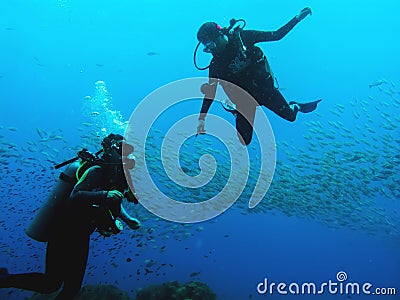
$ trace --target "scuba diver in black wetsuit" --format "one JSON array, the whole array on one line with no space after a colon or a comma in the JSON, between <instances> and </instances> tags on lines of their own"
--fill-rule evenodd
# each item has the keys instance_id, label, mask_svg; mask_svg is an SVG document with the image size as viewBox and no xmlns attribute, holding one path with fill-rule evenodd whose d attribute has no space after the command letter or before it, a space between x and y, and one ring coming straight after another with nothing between
<instances>
[{"instance_id":1,"label":"scuba diver in black wetsuit","mask_svg":"<svg viewBox=\"0 0 400 300\"><path fill-rule=\"evenodd\" d=\"M27 234L37 240L47 242L45 273L9 274L6 268L0 268L0 288L17 288L46 294L54 292L62 287L61 292L57 295L56 300L64 299L71 300L79 293L86 268L88 256L90 236L96 229L104 236L108 236L119 233L122 229L122 224L116 217L120 218L132 229L138 229L141 225L139 221L128 214L121 204L123 197L129 201L137 203L137 199L134 193L129 190L127 181L129 176L125 177L123 163L127 169L134 167L134 160L122 155L123 136L111 134L104 138L102 143L103 149L101 159L82 150L87 154L77 153L80 158L84 157L85 162L79 166L87 164L86 169L77 183L73 176L83 171L78 167L69 166L63 174L51 193L47 203L38 213L27 230ZM127 154L133 153L133 146L125 144L128 149ZM59 199L63 195L67 194L71 192L68 198Z\"/></svg>"},{"instance_id":2,"label":"scuba diver in black wetsuit","mask_svg":"<svg viewBox=\"0 0 400 300\"><path fill-rule=\"evenodd\" d=\"M263 105L281 117L291 122L295 120L298 112L308 113L314 110L320 100L308 103L287 102L278 89L274 87L274 77L266 57L260 48L254 45L259 42L276 41L281 39L287 34L302 20L308 15L311 15L311 9L307 7L285 25L276 31L243 30L245 24L245 20L231 20L229 28L224 28L213 22L204 23L200 28L197 34L198 43L194 55L194 62L196 67L201 70L209 68L209 82L203 85L201 89L205 96L201 108L197 130L197 134L204 134L205 118L216 93L217 84L220 83L233 105L227 109L236 115L236 127L240 141L247 146L252 140L254 118L256 106ZM204 68L199 68L196 63L196 54L200 43L205 46L204 51L213 55L210 65ZM253 104L245 100L242 94L233 92L229 84L238 86L250 94L258 102ZM243 26L235 25L239 22L243 22ZM245 111L245 116L241 112Z\"/></svg>"}]
</instances>

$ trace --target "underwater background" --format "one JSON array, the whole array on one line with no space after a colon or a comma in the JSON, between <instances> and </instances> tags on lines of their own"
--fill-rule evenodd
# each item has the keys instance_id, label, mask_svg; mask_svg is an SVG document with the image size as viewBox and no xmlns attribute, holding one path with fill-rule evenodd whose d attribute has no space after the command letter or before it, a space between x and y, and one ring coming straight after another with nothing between
<instances>
[{"instance_id":1,"label":"underwater background","mask_svg":"<svg viewBox=\"0 0 400 300\"><path fill-rule=\"evenodd\" d=\"M138 289L170 281L199 281L207 284L219 299L400 299L400 152L400 84L398 0L367 1L142 1L15 0L0 2L0 164L0 265L13 273L44 270L45 244L30 240L23 232L54 184L60 171L53 169L55 165L75 156L83 146L94 152L98 150L102 138L109 132L121 132L135 107L151 92L171 82L185 78L207 76L209 72L196 70L193 64L193 52L197 43L196 34L201 23L212 20L226 27L231 18L245 18L248 29L277 30L308 5L314 13L301 22L281 41L257 44L265 51L285 99L301 102L323 98L316 112L298 116L294 123L289 123L263 108L269 119L276 140L276 169L270 188L261 203L252 210L248 206L258 173L260 155L256 138L247 148L252 161L248 182L240 198L231 208L216 218L195 224L183 224L166 221L150 213L140 205L126 204L128 211L142 221L142 228L135 232L127 228L119 234L105 239L96 233L92 235L91 249L84 285L111 284L127 292L133 300ZM199 173L199 158L204 154L214 154L219 170L205 189L185 189L170 182L160 164L160 151L163 138L171 123L200 110L201 101L164 112L150 132L147 144L149 170L161 190L182 200L203 201L223 188L230 170L224 144L209 135L194 137L196 122L181 154L181 168L191 176ZM337 281L339 271L348 274L347 282L370 283L375 287L396 288L397 295L376 296L338 294L299 295L259 294L256 286L263 281L292 283ZM26 299L32 293L11 289L0 290L0 299ZM233 117L214 103L209 111L234 123ZM211 57L200 50L197 56L199 66L206 66ZM143 187L138 187L142 199L148 196Z\"/></svg>"}]
</instances>

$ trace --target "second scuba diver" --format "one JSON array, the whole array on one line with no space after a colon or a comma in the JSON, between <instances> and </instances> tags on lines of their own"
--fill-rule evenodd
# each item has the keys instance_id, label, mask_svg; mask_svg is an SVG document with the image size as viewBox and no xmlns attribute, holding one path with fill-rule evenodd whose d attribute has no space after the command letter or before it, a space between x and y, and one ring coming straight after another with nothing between
<instances>
[{"instance_id":1,"label":"second scuba diver","mask_svg":"<svg viewBox=\"0 0 400 300\"><path fill-rule=\"evenodd\" d=\"M110 134L102 140L102 157L98 158L83 150L77 155L85 160L83 164L70 165L60 176L58 183L51 192L47 202L38 213L26 231L29 236L37 240L47 242L45 273L9 274L7 269L0 268L0 288L17 288L45 294L54 292L62 288L56 299L72 299L79 293L85 272L88 258L90 235L96 230L101 234L105 236L119 233L122 229L122 224L117 218L121 219L132 229L138 229L141 225L139 221L128 214L121 203L123 198L136 203L137 199L129 188L124 172L124 167L134 168L134 160L122 155L123 137L117 134ZM126 153L133 152L133 146L126 144L124 146L131 150ZM81 173L78 183L74 175Z\"/></svg>"}]
</instances>

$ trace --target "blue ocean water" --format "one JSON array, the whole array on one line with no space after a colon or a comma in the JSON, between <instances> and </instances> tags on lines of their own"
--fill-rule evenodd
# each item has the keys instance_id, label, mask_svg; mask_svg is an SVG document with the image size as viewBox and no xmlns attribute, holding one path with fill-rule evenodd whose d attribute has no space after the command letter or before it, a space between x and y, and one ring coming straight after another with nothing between
<instances>
[{"instance_id":1,"label":"blue ocean water","mask_svg":"<svg viewBox=\"0 0 400 300\"><path fill-rule=\"evenodd\" d=\"M397 33L400 27L396 20L399 8L397 1L235 1L223 2L207 1L188 3L184 1L80 1L76 0L32 1L14 0L0 3L0 35L2 60L0 65L1 121L0 125L1 197L0 263L12 272L43 271L45 245L28 239L24 231L35 211L44 200L59 173L51 167L71 157L84 145L94 152L104 132L119 128L113 121L128 120L132 112L148 94L167 84L185 78L207 76L207 71L199 71L192 65L197 30L202 23L211 20L226 26L232 17L246 19L248 28L275 31L306 6L311 6L313 14L300 23L281 41L258 44L266 53L282 92L288 100L323 99L315 113L299 116L295 123L286 122L264 108L271 124L276 143L277 168L270 189L259 206L252 211L247 206L255 181L260 155L256 139L247 147L252 161L249 181L238 202L220 216L201 223L181 224L163 220L139 206L128 205L129 211L143 221L143 228L136 232L125 229L121 234L105 239L94 234L84 284L114 284L134 297L137 289L174 280L182 282L197 280L204 282L216 293L218 299L353 299L378 298L399 299L400 281L399 129L400 84ZM189 137L182 152L181 165L193 176L200 172L198 161L201 154L214 154L219 167L216 177L203 189L184 190L167 179L159 159L162 140L171 123L200 110L201 101L179 106L161 116L147 146L152 176L166 194L200 201L217 193L226 182L230 166L223 143L207 136ZM372 283L374 287L396 288L397 295L375 296L324 293L320 295L301 295L259 294L256 286L267 277L269 283L337 282L338 272L347 272L347 282ZM31 294L14 290L0 290L0 299L23 299ZM233 123L233 118L215 102L209 111ZM199 50L198 63L205 66L211 57ZM104 81L108 93L99 92L98 81Z\"/></svg>"}]
</instances>

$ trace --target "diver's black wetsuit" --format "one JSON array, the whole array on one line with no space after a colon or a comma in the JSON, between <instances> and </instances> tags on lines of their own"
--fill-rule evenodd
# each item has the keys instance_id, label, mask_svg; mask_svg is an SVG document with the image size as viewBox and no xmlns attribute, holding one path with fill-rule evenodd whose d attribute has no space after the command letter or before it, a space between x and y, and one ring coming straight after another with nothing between
<instances>
[{"instance_id":1,"label":"diver's black wetsuit","mask_svg":"<svg viewBox=\"0 0 400 300\"><path fill-rule=\"evenodd\" d=\"M287 102L277 88L274 87L274 77L270 68L267 60L261 49L254 45L259 42L274 41L281 39L299 22L295 16L285 25L276 31L267 31L243 30L239 33L244 45L241 45L239 38L233 35L229 38L229 42L222 54L215 54L211 62L209 69L209 82L213 88L205 95L200 113L207 113L215 95L218 79L221 79L232 83L242 88L246 91L256 100L258 105L263 105L281 117L292 122L296 119L298 109L291 109ZM248 121L244 116L238 113L236 120L236 126L239 136L244 144L248 145L251 141L253 132L253 124L255 112L255 106L248 103L243 103L243 100L231 93L227 87L222 83L224 90L233 103L237 104L238 110L245 109ZM241 50L245 46L244 57Z\"/></svg>"},{"instance_id":2,"label":"diver's black wetsuit","mask_svg":"<svg viewBox=\"0 0 400 300\"><path fill-rule=\"evenodd\" d=\"M46 294L57 291L63 283L63 288L56 298L58 300L62 299L71 300L80 290L86 268L88 256L90 236L97 226L96 222L96 218L99 212L99 208L92 205L101 207L105 202L107 196L107 192L111 190L118 190L122 192L126 187L126 181L121 179L121 174L110 179L111 172L105 167L95 166L88 169L85 177L75 186L73 191L64 208L64 213L55 237L51 238L47 245L45 273L10 274L0 285L0 287L7 288L16 288L33 291ZM110 208L113 212L114 216L118 216L120 212L120 205Z\"/></svg>"}]
</instances>

